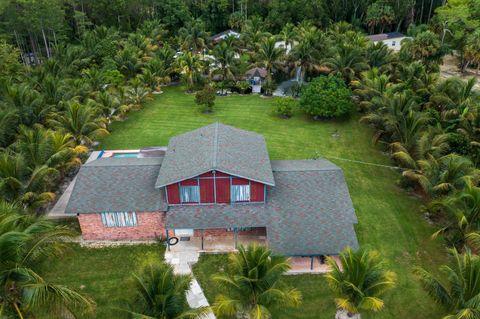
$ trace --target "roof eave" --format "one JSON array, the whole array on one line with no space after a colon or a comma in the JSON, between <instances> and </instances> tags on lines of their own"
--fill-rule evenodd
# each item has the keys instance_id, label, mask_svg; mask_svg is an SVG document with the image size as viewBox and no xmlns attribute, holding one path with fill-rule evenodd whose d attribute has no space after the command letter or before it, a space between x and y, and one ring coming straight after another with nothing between
<instances>
[{"instance_id":1,"label":"roof eave","mask_svg":"<svg viewBox=\"0 0 480 319\"><path fill-rule=\"evenodd\" d=\"M275 183L273 182L264 181L257 179L240 175L236 173L230 172L226 170L222 169L215 168L211 168L200 172L195 174L195 175L180 179L169 182L165 182L160 184L156 184L154 188L159 188L164 187L187 180L193 178L211 171L217 171L230 175L237 177L247 179L256 182L264 184L270 186L275 186ZM272 175L272 179L274 179L273 174Z\"/></svg>"}]
</instances>

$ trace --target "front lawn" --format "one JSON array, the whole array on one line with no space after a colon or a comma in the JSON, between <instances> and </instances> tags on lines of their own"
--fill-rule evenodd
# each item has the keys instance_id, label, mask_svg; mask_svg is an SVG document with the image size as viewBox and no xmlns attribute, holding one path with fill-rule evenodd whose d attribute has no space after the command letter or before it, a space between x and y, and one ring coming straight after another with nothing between
<instances>
[{"instance_id":1,"label":"front lawn","mask_svg":"<svg viewBox=\"0 0 480 319\"><path fill-rule=\"evenodd\" d=\"M48 260L42 265L40 272L45 279L54 283L62 284L90 296L97 303L97 310L95 318L128 318L116 308L125 308L124 301L129 299L129 282L132 272L137 271L145 261L150 259L163 260L164 246L159 244L111 247L105 248L89 248L81 247L77 244L72 244L63 256L54 260Z\"/></svg>"},{"instance_id":2,"label":"front lawn","mask_svg":"<svg viewBox=\"0 0 480 319\"><path fill-rule=\"evenodd\" d=\"M276 118L272 99L255 96L241 96L217 97L213 114L202 114L199 107L193 102L195 96L184 94L181 87L169 87L140 111L130 113L127 121L112 124L112 134L105 138L99 147L107 149L133 149L142 147L167 145L170 137L216 121L261 133L265 136L271 159L305 159L317 157L329 158L343 169L359 221L356 231L361 246L378 249L389 261L393 270L398 273L398 287L388 296L385 310L374 318L431 318L440 317L437 308L421 289L412 274L412 267L417 264L433 270L446 260L445 250L439 241L429 239L434 230L423 218L419 210L420 200L407 194L394 184L400 175L395 170L330 158L337 157L380 164L390 164L389 159L376 147L372 145L372 132L367 126L358 122L358 117L343 121L312 121L298 112L289 120ZM290 313L284 318L317 318L324 313L327 319L334 310L333 301L321 276L299 276L286 279L304 292L303 310ZM206 288L208 298L212 300L214 292ZM212 268L206 267L205 274L209 274ZM211 264L215 264L216 259L212 259Z\"/></svg>"}]
</instances>

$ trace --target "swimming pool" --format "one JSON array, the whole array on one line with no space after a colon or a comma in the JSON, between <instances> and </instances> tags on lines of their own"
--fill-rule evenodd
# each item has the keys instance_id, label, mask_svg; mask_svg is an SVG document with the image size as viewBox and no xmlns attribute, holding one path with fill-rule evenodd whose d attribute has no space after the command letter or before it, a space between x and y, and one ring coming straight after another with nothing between
<instances>
[{"instance_id":1,"label":"swimming pool","mask_svg":"<svg viewBox=\"0 0 480 319\"><path fill-rule=\"evenodd\" d=\"M139 153L113 153L112 157L138 157Z\"/></svg>"}]
</instances>

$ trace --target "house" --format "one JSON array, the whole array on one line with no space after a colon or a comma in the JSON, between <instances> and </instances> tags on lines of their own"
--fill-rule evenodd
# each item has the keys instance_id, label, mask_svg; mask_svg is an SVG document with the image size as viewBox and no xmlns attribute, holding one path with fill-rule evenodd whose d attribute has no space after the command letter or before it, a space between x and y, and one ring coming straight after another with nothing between
<instances>
[{"instance_id":1,"label":"house","mask_svg":"<svg viewBox=\"0 0 480 319\"><path fill-rule=\"evenodd\" d=\"M403 34L399 32L392 32L388 33L385 33L370 35L366 37L373 43L382 42L390 48L395 51L400 51L401 47L401 42L404 38L405 39L410 37L407 37Z\"/></svg>"},{"instance_id":2,"label":"house","mask_svg":"<svg viewBox=\"0 0 480 319\"><path fill-rule=\"evenodd\" d=\"M201 240L203 250L206 237L211 241L229 240L236 243L243 236L263 238L268 246L276 253L291 256L314 256L337 255L346 246L359 248L354 228L357 220L341 168L326 160L270 160L263 135L218 123L214 123L171 138L167 148L142 157L134 153L103 153L95 160L83 165L78 174L65 213L77 215L84 240L143 240L164 237L172 245L179 240Z\"/></svg>"},{"instance_id":3,"label":"house","mask_svg":"<svg viewBox=\"0 0 480 319\"><path fill-rule=\"evenodd\" d=\"M260 93L261 91L262 83L267 77L267 71L265 68L255 67L251 69L250 69L245 73L245 77L247 81L249 81L252 87L252 93Z\"/></svg>"},{"instance_id":4,"label":"house","mask_svg":"<svg viewBox=\"0 0 480 319\"><path fill-rule=\"evenodd\" d=\"M240 38L240 33L230 29L224 31L214 35L210 38L212 42L217 43L224 39L228 37Z\"/></svg>"}]
</instances>

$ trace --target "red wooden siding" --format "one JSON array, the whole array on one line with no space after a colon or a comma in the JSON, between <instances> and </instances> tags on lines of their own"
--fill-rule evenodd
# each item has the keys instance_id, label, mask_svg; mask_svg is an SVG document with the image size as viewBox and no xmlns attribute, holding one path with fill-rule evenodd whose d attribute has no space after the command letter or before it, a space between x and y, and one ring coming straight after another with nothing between
<instances>
[{"instance_id":1,"label":"red wooden siding","mask_svg":"<svg viewBox=\"0 0 480 319\"><path fill-rule=\"evenodd\" d=\"M213 178L209 178L207 179L200 179L200 202L203 203L214 203L215 201L214 184L214 180Z\"/></svg>"},{"instance_id":2,"label":"red wooden siding","mask_svg":"<svg viewBox=\"0 0 480 319\"><path fill-rule=\"evenodd\" d=\"M249 180L241 178L234 178L236 177L232 178L232 185L247 185L249 184Z\"/></svg>"},{"instance_id":3,"label":"red wooden siding","mask_svg":"<svg viewBox=\"0 0 480 319\"><path fill-rule=\"evenodd\" d=\"M230 201L230 179L228 178L217 178L216 181L216 202L219 203L229 203Z\"/></svg>"},{"instance_id":4,"label":"red wooden siding","mask_svg":"<svg viewBox=\"0 0 480 319\"><path fill-rule=\"evenodd\" d=\"M180 183L181 186L197 186L198 184L198 180L195 178L191 179L190 179L182 181Z\"/></svg>"},{"instance_id":5,"label":"red wooden siding","mask_svg":"<svg viewBox=\"0 0 480 319\"><path fill-rule=\"evenodd\" d=\"M208 172L194 178L182 181L179 183L172 184L167 186L168 202L170 204L180 204L180 194L179 185L184 186L200 186L200 203L204 204L213 203L221 203L230 203L230 185L246 185L250 184L250 202L263 202L265 199L265 185L261 183L238 177L231 177L230 175L217 171L215 174Z\"/></svg>"},{"instance_id":6,"label":"red wooden siding","mask_svg":"<svg viewBox=\"0 0 480 319\"><path fill-rule=\"evenodd\" d=\"M170 204L180 204L180 196L179 187L177 183L175 183L167 186L168 202Z\"/></svg>"},{"instance_id":7,"label":"red wooden siding","mask_svg":"<svg viewBox=\"0 0 480 319\"><path fill-rule=\"evenodd\" d=\"M263 202L265 198L264 199L265 193L265 185L257 182L251 181L250 184L250 198L251 202Z\"/></svg>"}]
</instances>

